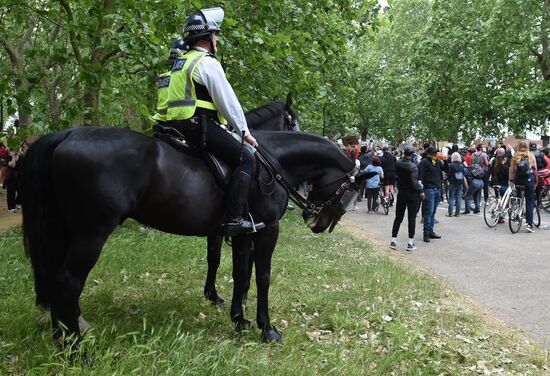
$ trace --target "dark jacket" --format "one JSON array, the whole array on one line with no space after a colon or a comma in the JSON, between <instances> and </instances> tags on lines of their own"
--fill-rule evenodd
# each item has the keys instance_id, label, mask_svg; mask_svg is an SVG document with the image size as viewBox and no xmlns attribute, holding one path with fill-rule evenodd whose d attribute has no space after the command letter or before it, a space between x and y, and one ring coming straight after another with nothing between
<instances>
[{"instance_id":1,"label":"dark jacket","mask_svg":"<svg viewBox=\"0 0 550 376\"><path fill-rule=\"evenodd\" d=\"M440 189L442 182L442 174L443 162L437 158L434 165L429 158L425 158L418 164L418 177L422 184L425 189Z\"/></svg>"},{"instance_id":2,"label":"dark jacket","mask_svg":"<svg viewBox=\"0 0 550 376\"><path fill-rule=\"evenodd\" d=\"M449 170L448 179L450 184L454 186L458 186L463 185L464 179L464 174L465 166L460 162L453 162L449 164ZM463 178L459 182L456 178L456 174L454 173L462 173Z\"/></svg>"},{"instance_id":3,"label":"dark jacket","mask_svg":"<svg viewBox=\"0 0 550 376\"><path fill-rule=\"evenodd\" d=\"M366 152L364 153L360 153L359 157L360 165L360 169L363 170L367 168L367 166L371 164L371 154L370 152Z\"/></svg>"},{"instance_id":4,"label":"dark jacket","mask_svg":"<svg viewBox=\"0 0 550 376\"><path fill-rule=\"evenodd\" d=\"M390 152L386 151L383 155L381 159L381 166L383 170L385 175L394 175L396 172L396 159L394 155Z\"/></svg>"},{"instance_id":5,"label":"dark jacket","mask_svg":"<svg viewBox=\"0 0 550 376\"><path fill-rule=\"evenodd\" d=\"M404 192L414 192L421 193L422 187L418 180L418 168L415 163L411 160L407 158L402 158L396 162L396 173L398 178L397 182L397 186L399 193Z\"/></svg>"}]
</instances>

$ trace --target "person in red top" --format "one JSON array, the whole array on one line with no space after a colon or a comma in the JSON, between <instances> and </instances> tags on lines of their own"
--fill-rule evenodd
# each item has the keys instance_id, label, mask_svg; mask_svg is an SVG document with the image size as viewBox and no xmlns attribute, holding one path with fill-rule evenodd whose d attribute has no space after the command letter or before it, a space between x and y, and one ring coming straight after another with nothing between
<instances>
[{"instance_id":1,"label":"person in red top","mask_svg":"<svg viewBox=\"0 0 550 376\"><path fill-rule=\"evenodd\" d=\"M466 167L470 167L471 165L471 160L474 152L475 154L476 150L476 147L473 145L469 147L468 152L464 159L464 163Z\"/></svg>"},{"instance_id":2,"label":"person in red top","mask_svg":"<svg viewBox=\"0 0 550 376\"><path fill-rule=\"evenodd\" d=\"M547 147L545 147L542 151L542 152L547 163L546 164L546 168L549 169L550 169L550 149Z\"/></svg>"}]
</instances>

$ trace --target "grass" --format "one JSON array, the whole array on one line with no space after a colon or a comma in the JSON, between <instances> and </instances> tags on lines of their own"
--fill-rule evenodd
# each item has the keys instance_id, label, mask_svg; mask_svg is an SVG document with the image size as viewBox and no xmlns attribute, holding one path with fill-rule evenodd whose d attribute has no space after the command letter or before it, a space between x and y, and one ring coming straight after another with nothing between
<instances>
[{"instance_id":1,"label":"grass","mask_svg":"<svg viewBox=\"0 0 550 376\"><path fill-rule=\"evenodd\" d=\"M332 234L314 235L302 224L298 214L290 212L281 222L281 235L273 261L270 309L272 321L284 334L284 344L261 344L257 328L241 335L235 334L229 319L228 308L221 309L211 305L203 298L202 291L206 270L206 240L197 238L185 238L154 231L143 233L135 222L128 221L111 236L96 266L89 277L81 299L82 314L96 328L86 336L80 350L85 352L89 361L82 363L56 347L47 326L36 321L31 270L21 245L21 230L17 228L0 236L0 375L69 375L73 374L100 375L221 375L230 374L259 375L422 375L503 374L539 375L547 373L549 368L547 353L509 329L497 328L463 303L460 296L435 280L395 261L340 227ZM217 282L219 294L229 301L232 290L230 251L225 245ZM253 284L246 317L255 321L255 286Z\"/></svg>"}]
</instances>

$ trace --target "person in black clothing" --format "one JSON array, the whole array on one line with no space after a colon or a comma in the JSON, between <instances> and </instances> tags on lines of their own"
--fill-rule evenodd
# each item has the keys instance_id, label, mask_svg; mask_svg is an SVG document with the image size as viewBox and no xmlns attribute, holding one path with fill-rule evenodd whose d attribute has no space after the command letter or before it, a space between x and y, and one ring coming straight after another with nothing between
<instances>
[{"instance_id":1,"label":"person in black clothing","mask_svg":"<svg viewBox=\"0 0 550 376\"><path fill-rule=\"evenodd\" d=\"M21 202L19 191L19 185L20 181L19 176L24 156L26 149L26 145L23 145L18 152L10 152L6 159L7 165L7 172L4 184L6 185L7 193L7 201L8 211L11 213L15 213L20 208Z\"/></svg>"},{"instance_id":2,"label":"person in black clothing","mask_svg":"<svg viewBox=\"0 0 550 376\"><path fill-rule=\"evenodd\" d=\"M396 157L389 151L387 147L382 147L383 154L381 158L381 166L384 172L384 177L383 181L384 189L384 196L386 199L390 196L390 192L393 196L394 190L394 186L397 178L396 173ZM392 206L394 202L390 201L390 206Z\"/></svg>"},{"instance_id":3,"label":"person in black clothing","mask_svg":"<svg viewBox=\"0 0 550 376\"><path fill-rule=\"evenodd\" d=\"M396 249L397 243L397 237L401 223L402 223L406 208L408 213L408 238L407 252L416 249L414 242L417 209L421 200L424 200L423 188L418 179L418 169L416 165L412 160L415 150L410 146L406 146L404 150L404 154L403 158L396 162L396 170L398 191L396 205L396 216L393 223L391 243L389 248Z\"/></svg>"},{"instance_id":4,"label":"person in black clothing","mask_svg":"<svg viewBox=\"0 0 550 376\"><path fill-rule=\"evenodd\" d=\"M361 171L365 171L369 164L371 164L371 158L372 156L368 153L366 145L362 145L360 149L359 159L360 163L360 169ZM362 201L362 200L365 196L366 183L367 179L366 179L362 181L357 201Z\"/></svg>"},{"instance_id":5,"label":"person in black clothing","mask_svg":"<svg viewBox=\"0 0 550 376\"><path fill-rule=\"evenodd\" d=\"M438 239L442 237L434 232L434 220L436 211L440 201L442 178L443 162L436 157L437 150L434 146L430 146L425 152L426 156L418 165L418 176L423 186L423 190L425 195L425 199L422 206L423 228L423 240L430 243L430 239Z\"/></svg>"}]
</instances>

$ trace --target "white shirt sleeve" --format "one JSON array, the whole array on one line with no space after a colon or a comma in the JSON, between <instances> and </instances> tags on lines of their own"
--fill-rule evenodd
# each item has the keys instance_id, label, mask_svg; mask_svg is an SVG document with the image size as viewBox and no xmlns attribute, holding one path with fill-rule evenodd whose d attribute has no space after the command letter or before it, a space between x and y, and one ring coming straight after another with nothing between
<instances>
[{"instance_id":1,"label":"white shirt sleeve","mask_svg":"<svg viewBox=\"0 0 550 376\"><path fill-rule=\"evenodd\" d=\"M193 79L198 83L205 86L218 110L222 115L234 129L238 129L240 132L245 131L245 136L250 134L244 113L235 93L232 88L227 79L220 63L214 58L207 56L198 65L193 74Z\"/></svg>"}]
</instances>

